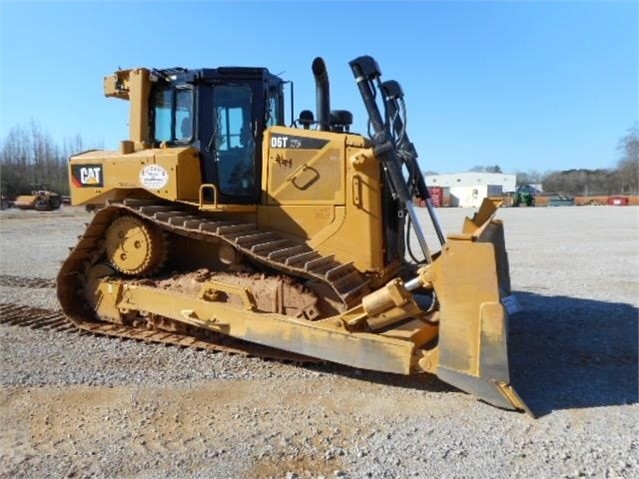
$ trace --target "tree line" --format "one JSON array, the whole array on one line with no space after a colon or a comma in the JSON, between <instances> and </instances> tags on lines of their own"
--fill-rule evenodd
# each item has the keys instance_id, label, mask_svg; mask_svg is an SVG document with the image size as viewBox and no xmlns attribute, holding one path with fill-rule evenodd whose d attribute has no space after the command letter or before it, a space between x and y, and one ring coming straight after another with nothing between
<instances>
[{"instance_id":1,"label":"tree line","mask_svg":"<svg viewBox=\"0 0 639 479\"><path fill-rule=\"evenodd\" d=\"M28 126L16 125L9 130L0 147L0 187L2 194L11 198L23 194L27 194L34 189L46 188L64 195L69 194L68 173L68 157L89 149L80 135L57 143L33 120Z\"/></svg>"},{"instance_id":2,"label":"tree line","mask_svg":"<svg viewBox=\"0 0 639 479\"><path fill-rule=\"evenodd\" d=\"M561 193L576 196L590 196L623 194L628 195L639 195L639 128L636 124L618 141L617 151L619 156L615 168L601 169L572 169L560 171L552 171L542 174L536 171L517 172L517 185L534 184L541 184L545 192Z\"/></svg>"},{"instance_id":3,"label":"tree line","mask_svg":"<svg viewBox=\"0 0 639 479\"><path fill-rule=\"evenodd\" d=\"M0 146L0 187L2 194L12 197L29 192L44 185L61 194L69 194L68 175L68 157L90 148L80 135L57 144L37 123L32 121L28 126L17 125L10 129ZM635 125L619 140L618 149L619 157L615 168L605 169L574 169L541 173L535 170L516 172L518 185L533 184L541 184L545 192L551 192L582 196L625 194L639 194L639 126ZM501 174L502 170L497 164L489 166L475 166L468 171L481 171ZM429 170L426 174L437 174ZM102 145L92 145L93 149Z\"/></svg>"},{"instance_id":4,"label":"tree line","mask_svg":"<svg viewBox=\"0 0 639 479\"><path fill-rule=\"evenodd\" d=\"M572 169L560 171L549 171L542 173L536 170L522 171L515 172L517 180L517 186L528 185L541 185L544 192L556 193L577 196L598 196L622 194L629 195L639 195L639 126L635 125L619 140L617 149L619 157L614 168L602 169ZM472 172L503 173L499 165L484 166L477 165L468 170ZM435 171L425 171L425 175L436 175Z\"/></svg>"}]
</instances>

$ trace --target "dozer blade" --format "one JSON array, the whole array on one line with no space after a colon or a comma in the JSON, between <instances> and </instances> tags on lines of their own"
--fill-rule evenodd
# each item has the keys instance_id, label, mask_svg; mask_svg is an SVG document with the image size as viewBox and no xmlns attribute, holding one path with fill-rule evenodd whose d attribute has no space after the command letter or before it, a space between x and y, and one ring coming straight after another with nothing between
<instances>
[{"instance_id":1,"label":"dozer blade","mask_svg":"<svg viewBox=\"0 0 639 479\"><path fill-rule=\"evenodd\" d=\"M498 205L486 200L473 220L467 219L462 235L450 235L433 267L433 284L440 304L439 363L436 374L442 380L487 402L501 408L524 410L530 412L510 384L508 356L508 314L504 304L512 304L509 271L502 222L493 218Z\"/></svg>"}]
</instances>

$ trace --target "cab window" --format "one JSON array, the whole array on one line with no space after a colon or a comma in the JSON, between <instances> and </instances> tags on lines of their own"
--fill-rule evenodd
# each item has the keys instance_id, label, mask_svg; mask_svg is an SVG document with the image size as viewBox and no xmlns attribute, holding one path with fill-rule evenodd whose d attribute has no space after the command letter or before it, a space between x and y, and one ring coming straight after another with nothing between
<instances>
[{"instance_id":1,"label":"cab window","mask_svg":"<svg viewBox=\"0 0 639 479\"><path fill-rule=\"evenodd\" d=\"M177 89L170 87L156 89L153 99L153 110L154 118L153 122L154 138L155 142L188 142L192 140L193 136L193 90L186 88Z\"/></svg>"},{"instance_id":2,"label":"cab window","mask_svg":"<svg viewBox=\"0 0 639 479\"><path fill-rule=\"evenodd\" d=\"M176 124L175 138L179 141L190 141L193 136L193 94L191 89L180 89L176 91L176 107L175 112Z\"/></svg>"},{"instance_id":3,"label":"cab window","mask_svg":"<svg viewBox=\"0 0 639 479\"><path fill-rule=\"evenodd\" d=\"M241 147L241 136L243 127L250 122L250 119L245 119L245 111L240 107L231 107L217 106L217 119L219 126L219 151L226 151L233 148L237 148Z\"/></svg>"},{"instance_id":4,"label":"cab window","mask_svg":"<svg viewBox=\"0 0 639 479\"><path fill-rule=\"evenodd\" d=\"M172 89L161 89L156 92L155 97L155 105L154 116L155 122L154 135L156 142L171 141L172 137Z\"/></svg>"},{"instance_id":5,"label":"cab window","mask_svg":"<svg viewBox=\"0 0 639 479\"><path fill-rule=\"evenodd\" d=\"M272 126L279 125L283 125L284 123L282 108L281 91L272 87L269 92L269 96L267 101L266 124L267 128Z\"/></svg>"},{"instance_id":6,"label":"cab window","mask_svg":"<svg viewBox=\"0 0 639 479\"><path fill-rule=\"evenodd\" d=\"M249 86L241 85L215 86L213 93L213 114L217 170L220 190L223 194L237 196L251 196L255 192L257 176L255 158L254 122L252 117L253 103L253 92Z\"/></svg>"}]
</instances>

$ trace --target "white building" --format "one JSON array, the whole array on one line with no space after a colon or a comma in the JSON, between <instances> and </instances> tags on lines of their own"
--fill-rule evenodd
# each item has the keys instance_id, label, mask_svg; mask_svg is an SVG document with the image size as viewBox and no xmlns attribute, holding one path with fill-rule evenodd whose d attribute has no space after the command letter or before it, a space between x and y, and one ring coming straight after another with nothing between
<instances>
[{"instance_id":1,"label":"white building","mask_svg":"<svg viewBox=\"0 0 639 479\"><path fill-rule=\"evenodd\" d=\"M500 197L507 193L515 192L516 186L516 175L510 175L498 173L472 172L459 173L435 175L427 175L425 178L427 187L441 187L443 192L443 197L449 200L444 202L451 206L466 207L479 207L485 197Z\"/></svg>"}]
</instances>

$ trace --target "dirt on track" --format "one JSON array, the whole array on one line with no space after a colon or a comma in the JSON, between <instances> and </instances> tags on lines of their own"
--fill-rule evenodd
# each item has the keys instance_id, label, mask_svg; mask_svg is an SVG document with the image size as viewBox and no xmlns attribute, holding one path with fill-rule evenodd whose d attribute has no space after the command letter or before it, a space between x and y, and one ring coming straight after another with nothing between
<instances>
[{"instance_id":1,"label":"dirt on track","mask_svg":"<svg viewBox=\"0 0 639 479\"><path fill-rule=\"evenodd\" d=\"M405 377L354 370L327 364L301 366L247 357L82 335L51 327L25 328L7 321L0 324L0 413L4 424L0 440L0 477L346 477L636 477L639 473L637 354L639 290L639 208L601 207L502 209L498 216L504 220L514 290L525 310L510 319L511 366L514 385L539 418L503 411L482 403L430 376ZM52 311L58 309L52 284L59 266L90 216L77 208L45 213L2 211L0 215L0 290L2 301ZM447 233L458 231L467 210L441 209L437 211Z\"/></svg>"}]
</instances>

